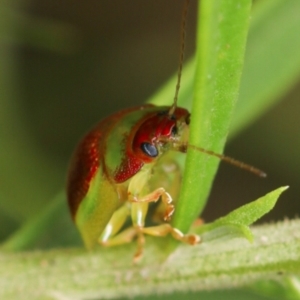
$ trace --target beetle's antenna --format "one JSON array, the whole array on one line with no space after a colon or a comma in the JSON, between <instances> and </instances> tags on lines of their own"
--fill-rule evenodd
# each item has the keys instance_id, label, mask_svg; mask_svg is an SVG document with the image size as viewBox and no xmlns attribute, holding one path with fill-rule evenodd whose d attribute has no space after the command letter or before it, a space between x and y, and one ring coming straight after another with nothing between
<instances>
[{"instance_id":1,"label":"beetle's antenna","mask_svg":"<svg viewBox=\"0 0 300 300\"><path fill-rule=\"evenodd\" d=\"M186 153L188 148L193 149L194 149L203 153L219 158L219 159L228 163L235 166L250 172L260 177L266 177L267 175L265 172L257 168L243 162L227 156L225 155L216 153L210 150L195 146L194 145L180 144L177 149L181 152Z\"/></svg>"},{"instance_id":2,"label":"beetle's antenna","mask_svg":"<svg viewBox=\"0 0 300 300\"><path fill-rule=\"evenodd\" d=\"M184 58L185 45L186 29L187 16L189 4L190 0L186 0L184 5L183 16L182 14L181 34L181 46L180 53L179 66L177 78L177 82L176 86L174 99L173 104L170 109L168 113L169 117L173 115L177 106L177 103L180 86L182 70Z\"/></svg>"},{"instance_id":3,"label":"beetle's antenna","mask_svg":"<svg viewBox=\"0 0 300 300\"><path fill-rule=\"evenodd\" d=\"M193 145L183 144L179 144L175 143L177 149L181 152L186 153L188 148L194 149L201 152L218 158L223 161L252 173L260 177L265 177L268 175L261 170L255 167L225 155L216 153L210 150L199 147ZM184 57L185 46L186 28L187 17L189 4L190 0L186 0L184 6L182 17L181 32L181 44L179 64L177 80L174 99L173 104L170 108L168 115L171 116L173 115L177 106L178 97L180 86L182 72Z\"/></svg>"}]
</instances>

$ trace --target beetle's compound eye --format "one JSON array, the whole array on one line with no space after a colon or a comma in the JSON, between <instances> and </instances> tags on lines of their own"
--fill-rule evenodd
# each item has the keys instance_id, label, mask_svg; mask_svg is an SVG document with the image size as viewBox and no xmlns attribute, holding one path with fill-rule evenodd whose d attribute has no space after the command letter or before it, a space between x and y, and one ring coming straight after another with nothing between
<instances>
[{"instance_id":1,"label":"beetle's compound eye","mask_svg":"<svg viewBox=\"0 0 300 300\"><path fill-rule=\"evenodd\" d=\"M158 151L156 147L153 145L149 143L145 142L141 144L141 147L142 151L150 157L156 157L158 155Z\"/></svg>"}]
</instances>

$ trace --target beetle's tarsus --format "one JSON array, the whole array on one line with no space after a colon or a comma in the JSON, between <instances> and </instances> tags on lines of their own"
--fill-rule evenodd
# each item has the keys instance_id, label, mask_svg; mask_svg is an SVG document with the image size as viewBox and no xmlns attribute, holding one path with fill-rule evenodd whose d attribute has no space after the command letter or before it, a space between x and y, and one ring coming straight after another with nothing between
<instances>
[{"instance_id":1,"label":"beetle's tarsus","mask_svg":"<svg viewBox=\"0 0 300 300\"><path fill-rule=\"evenodd\" d=\"M143 232L140 230L143 228L136 228L137 232L137 250L134 256L133 261L135 263L139 262L143 255L143 253L145 242L145 238Z\"/></svg>"},{"instance_id":2,"label":"beetle's tarsus","mask_svg":"<svg viewBox=\"0 0 300 300\"><path fill-rule=\"evenodd\" d=\"M196 245L196 244L200 243L201 239L200 236L193 234L188 234L190 235L186 235L186 236L188 243L188 244L192 245Z\"/></svg>"},{"instance_id":3,"label":"beetle's tarsus","mask_svg":"<svg viewBox=\"0 0 300 300\"><path fill-rule=\"evenodd\" d=\"M171 233L174 238L182 242L192 245L198 244L201 240L200 236L199 236L195 234L184 234L179 230L176 228L172 228L171 226Z\"/></svg>"}]
</instances>

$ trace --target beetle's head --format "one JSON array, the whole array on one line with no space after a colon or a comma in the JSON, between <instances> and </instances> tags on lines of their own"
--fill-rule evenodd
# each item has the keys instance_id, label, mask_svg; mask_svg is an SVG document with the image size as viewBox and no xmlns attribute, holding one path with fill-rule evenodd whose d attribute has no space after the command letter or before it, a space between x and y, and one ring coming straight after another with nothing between
<instances>
[{"instance_id":1,"label":"beetle's head","mask_svg":"<svg viewBox=\"0 0 300 300\"><path fill-rule=\"evenodd\" d=\"M180 150L179 146L187 142L190 117L190 113L184 108L177 107L174 111L172 115L169 114L169 110L163 110L150 115L140 126L135 135L133 142L133 151L146 163L150 163L169 149Z\"/></svg>"}]
</instances>

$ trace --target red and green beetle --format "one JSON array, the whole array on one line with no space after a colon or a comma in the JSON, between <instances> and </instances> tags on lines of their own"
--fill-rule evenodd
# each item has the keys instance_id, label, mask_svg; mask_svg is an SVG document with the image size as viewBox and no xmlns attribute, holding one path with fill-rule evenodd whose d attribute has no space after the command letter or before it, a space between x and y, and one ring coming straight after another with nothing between
<instances>
[{"instance_id":1,"label":"red and green beetle","mask_svg":"<svg viewBox=\"0 0 300 300\"><path fill-rule=\"evenodd\" d=\"M188 145L190 114L185 108L177 107L177 98L182 66L184 43L182 43L182 47L177 86L173 105L168 107L160 107L149 104L123 110L115 113L99 122L80 142L72 158L68 176L67 189L68 201L72 217L79 230L87 248L91 249L98 244L111 246L129 242L137 238L138 248L135 256L136 260L142 255L144 242L144 235L163 236L170 234L177 240L193 245L200 242L200 237L193 234L185 234L170 225L169 221L175 209L173 201L177 196L181 173L175 161L170 159L168 153L175 151L185 153L188 147L195 148L261 175L261 171L232 159L201 148ZM145 226L149 205L160 200L152 216L158 224L151 226ZM132 225L126 228L125 224L131 215ZM187 10L185 8L183 22L183 41L184 39L184 27Z\"/></svg>"},{"instance_id":2,"label":"red and green beetle","mask_svg":"<svg viewBox=\"0 0 300 300\"><path fill-rule=\"evenodd\" d=\"M174 211L172 197L167 191L172 189L173 183L180 180L180 174L175 163L169 160L166 154L171 150L186 152L190 115L186 109L178 107L158 107L150 104L120 111L102 120L83 138L73 156L69 173L67 190L70 210L73 218L81 234L87 248L91 249L98 243L105 245L115 245L128 242L137 236L138 246L136 257L141 255L144 242L144 234L163 236L169 233L176 239L191 244L197 244L201 239L193 234L184 234L177 229L172 227L168 222ZM144 227L149 204L160 199L165 208L162 214L162 206L159 205L155 218L165 222L156 226ZM167 180L161 185L155 180L155 176L170 178L170 170L177 179ZM132 226L123 231L119 232L131 214Z\"/></svg>"},{"instance_id":3,"label":"red and green beetle","mask_svg":"<svg viewBox=\"0 0 300 300\"><path fill-rule=\"evenodd\" d=\"M176 239L191 244L196 244L201 240L197 235L184 233L168 224L174 211L174 206L172 198L178 196L174 183L180 182L180 170L174 161L168 159L167 153L171 150L186 152L190 117L190 113L185 109L176 106L181 73L184 49L185 24L187 13L188 1L187 1L183 12L182 35L182 49L174 103L171 107L158 107L150 104L122 110L100 121L80 142L72 158L68 176L67 189L68 202L72 217L76 224L87 248L91 249L98 243L109 246L130 242L133 238L137 237L138 247L135 258L139 258L142 254L145 234L157 236L164 236L170 233ZM145 227L145 225L149 204L157 202L161 200L153 216L161 224ZM130 215L133 225L122 230Z\"/></svg>"},{"instance_id":4,"label":"red and green beetle","mask_svg":"<svg viewBox=\"0 0 300 300\"><path fill-rule=\"evenodd\" d=\"M111 246L129 242L137 236L138 248L135 257L139 258L142 254L145 234L156 236L164 236L170 233L177 240L194 245L200 241L200 237L193 234L185 234L168 223L174 211L173 196L176 200L181 175L176 161L170 160L168 155L172 150L185 153L188 147L187 142L189 131L190 114L186 109L174 106L170 107L160 107L149 104L120 111L100 121L83 139L79 144L73 156L69 172L67 188L68 200L71 214L79 230L87 248L91 249L97 244ZM233 159L200 148L192 147L215 156L256 173L262 175L261 171ZM162 199L152 217L161 224L149 227L144 227L149 205ZM120 232L130 215L132 220L132 226Z\"/></svg>"}]
</instances>

